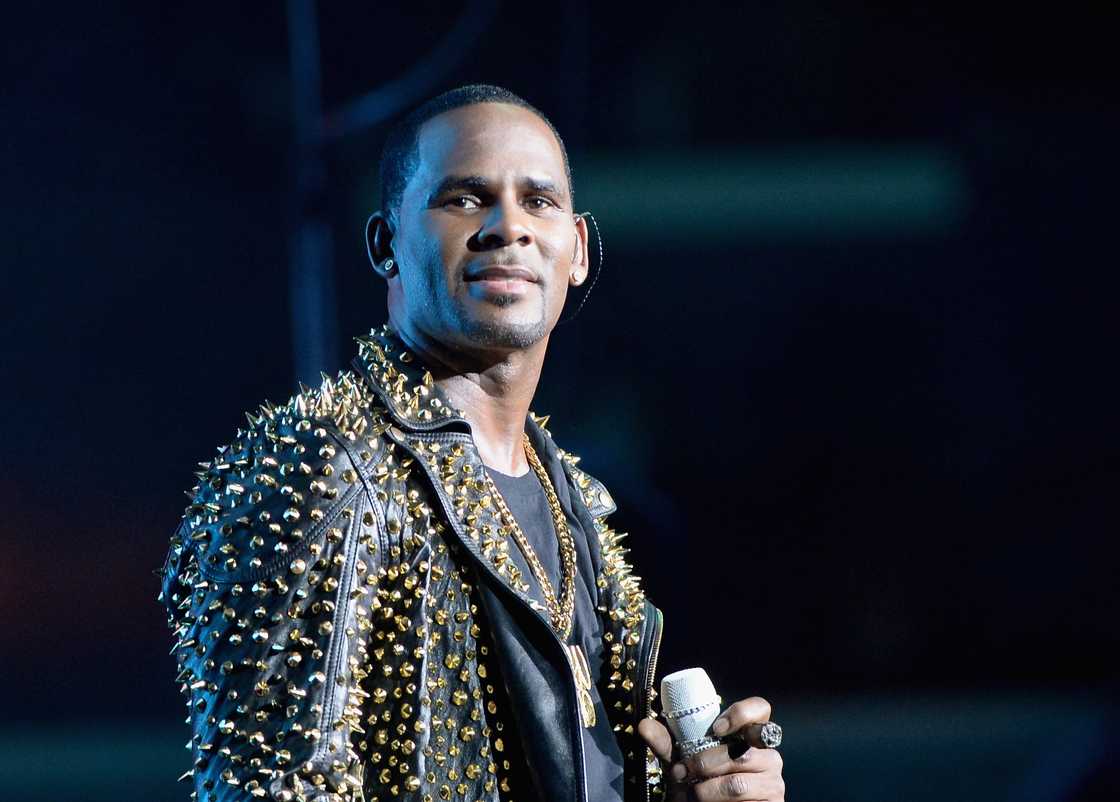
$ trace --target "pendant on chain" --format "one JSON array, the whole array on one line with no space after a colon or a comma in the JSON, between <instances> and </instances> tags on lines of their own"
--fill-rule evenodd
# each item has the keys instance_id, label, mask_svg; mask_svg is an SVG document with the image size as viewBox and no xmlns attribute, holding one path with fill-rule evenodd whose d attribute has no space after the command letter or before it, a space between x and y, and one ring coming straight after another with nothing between
<instances>
[{"instance_id":1,"label":"pendant on chain","mask_svg":"<svg viewBox=\"0 0 1120 802\"><path fill-rule=\"evenodd\" d=\"M590 693L593 683L589 663L580 644L567 644L568 658L575 682L581 717L583 724L587 729L595 726L597 718L594 703Z\"/></svg>"}]
</instances>

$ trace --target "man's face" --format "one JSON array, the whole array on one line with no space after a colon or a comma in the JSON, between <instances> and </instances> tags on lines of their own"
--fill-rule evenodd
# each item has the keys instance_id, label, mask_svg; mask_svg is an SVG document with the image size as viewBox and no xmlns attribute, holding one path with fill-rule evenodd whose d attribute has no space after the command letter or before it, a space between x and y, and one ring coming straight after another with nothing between
<instances>
[{"instance_id":1,"label":"man's face","mask_svg":"<svg viewBox=\"0 0 1120 802\"><path fill-rule=\"evenodd\" d=\"M390 283L389 307L433 340L469 350L504 350L525 348L543 339L554 327L562 309L573 265L580 261L586 228L574 221L562 153L549 127L532 112L510 104L480 103L437 115L422 126L418 139L418 164L404 191L392 244L401 270Z\"/></svg>"}]
</instances>

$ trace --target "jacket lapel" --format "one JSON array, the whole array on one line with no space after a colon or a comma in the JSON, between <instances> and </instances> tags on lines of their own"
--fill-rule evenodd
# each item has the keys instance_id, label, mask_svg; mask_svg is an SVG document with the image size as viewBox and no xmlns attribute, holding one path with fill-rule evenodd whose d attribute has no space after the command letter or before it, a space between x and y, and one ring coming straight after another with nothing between
<instances>
[{"instance_id":1,"label":"jacket lapel","mask_svg":"<svg viewBox=\"0 0 1120 802\"><path fill-rule=\"evenodd\" d=\"M445 534L469 552L484 581L479 598L484 607L511 695L523 702L516 714L526 748L533 755L530 766L540 770L536 782L554 800L582 800L583 774L582 728L565 648L553 634L546 609L530 596L530 587L507 554L513 545L501 522L484 477L484 467L463 414L451 406L426 369L385 326L357 339L360 352L353 362L395 422L384 433L415 459L426 475L451 529ZM532 423L529 436L543 445L546 436ZM571 766L578 766L577 777L571 777Z\"/></svg>"}]
</instances>

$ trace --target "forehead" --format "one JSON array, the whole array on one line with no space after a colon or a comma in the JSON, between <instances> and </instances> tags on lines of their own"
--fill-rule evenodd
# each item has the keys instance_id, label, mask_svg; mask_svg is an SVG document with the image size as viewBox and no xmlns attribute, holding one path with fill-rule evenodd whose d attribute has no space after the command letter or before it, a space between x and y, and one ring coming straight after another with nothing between
<instances>
[{"instance_id":1,"label":"forehead","mask_svg":"<svg viewBox=\"0 0 1120 802\"><path fill-rule=\"evenodd\" d=\"M502 103L479 103L451 110L435 116L420 128L417 143L417 167L409 183L424 188L450 175L477 175L497 180L522 176L549 179L560 186L566 186L563 157L559 144L548 125L531 111L518 106Z\"/></svg>"}]
</instances>

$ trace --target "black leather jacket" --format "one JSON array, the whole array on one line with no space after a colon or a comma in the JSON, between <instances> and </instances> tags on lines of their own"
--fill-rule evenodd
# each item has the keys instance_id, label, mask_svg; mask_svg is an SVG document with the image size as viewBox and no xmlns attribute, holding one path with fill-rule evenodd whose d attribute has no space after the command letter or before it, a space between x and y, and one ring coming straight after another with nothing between
<instances>
[{"instance_id":1,"label":"black leather jacket","mask_svg":"<svg viewBox=\"0 0 1120 802\"><path fill-rule=\"evenodd\" d=\"M202 802L261 799L352 802L401 798L429 800L525 800L542 793L551 802L587 800L578 699L564 650L538 604L511 580L506 559L509 546L486 491L481 460L463 416L449 406L425 370L386 326L361 338L352 369L292 397L283 407L266 403L202 471L162 569L162 588L192 730L193 767L180 779L191 782ZM604 666L598 686L624 757L627 799L644 800L661 793L659 765L637 735L637 722L650 712L662 614L646 600L615 533L604 520L616 508L607 490L552 441L542 419L530 414L526 430L543 461L561 467L570 507L593 542L587 543L604 631Z\"/></svg>"}]
</instances>

